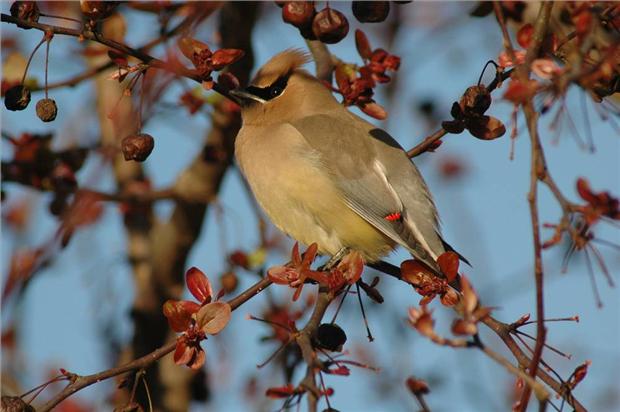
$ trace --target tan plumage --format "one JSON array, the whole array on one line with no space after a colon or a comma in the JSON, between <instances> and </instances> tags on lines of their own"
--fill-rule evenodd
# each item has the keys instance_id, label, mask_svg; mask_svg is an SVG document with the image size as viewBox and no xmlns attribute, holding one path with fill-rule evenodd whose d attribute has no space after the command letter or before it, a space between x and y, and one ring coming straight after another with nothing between
<instances>
[{"instance_id":1,"label":"tan plumage","mask_svg":"<svg viewBox=\"0 0 620 412\"><path fill-rule=\"evenodd\" d=\"M299 67L307 61L306 55L296 50L288 50L277 55L261 68L246 90L234 92L242 106L243 125L237 137L235 151L238 164L259 203L276 226L303 244L318 243L320 252L332 255L344 247L360 251L367 262L377 261L399 244L407 248L417 258L436 268L435 258L446 250L439 233L437 214L430 195L420 174L401 148L391 136L350 112L335 100L331 92L313 76Z\"/></svg>"}]
</instances>

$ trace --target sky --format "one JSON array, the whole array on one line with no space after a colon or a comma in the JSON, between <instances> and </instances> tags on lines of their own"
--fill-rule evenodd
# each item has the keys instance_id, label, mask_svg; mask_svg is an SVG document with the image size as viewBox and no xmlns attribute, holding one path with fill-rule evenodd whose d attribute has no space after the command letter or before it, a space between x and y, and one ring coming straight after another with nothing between
<instances>
[{"instance_id":1,"label":"sky","mask_svg":"<svg viewBox=\"0 0 620 412\"><path fill-rule=\"evenodd\" d=\"M521 118L513 157L510 161L510 103L496 102L489 112L506 123L508 135L490 142L480 141L466 133L447 136L439 152L415 158L434 196L442 219L443 236L473 264L464 268L485 305L496 307L495 317L510 322L534 309L531 228L526 196L529 183L529 141ZM127 316L132 300L131 272L124 260L125 242L122 221L116 205L109 204L99 224L80 231L50 267L38 273L18 306L11 305L2 315L3 324L14 315L23 326L19 338L24 351L22 385L29 388L43 381L48 369L58 366L84 375L108 368L106 336L126 343L132 335ZM399 282L384 277L379 287L387 302L382 305L367 303L368 319L376 340L368 344L356 300L348 299L338 322L347 332L351 356L365 352L380 372L354 368L350 377L328 377L326 384L336 389L331 405L342 410L411 410L416 405L402 381L412 374L429 381L432 391L426 398L433 410L504 410L512 377L476 351L441 348L427 341L406 325L407 308L418 304L419 296ZM447 118L451 103L476 81L485 61L495 58L503 46L494 19L474 20L464 17L465 3L424 3L401 6L409 18L389 50L403 58L389 119L381 125L406 148L411 148L431 131L414 107L424 99L435 98L440 117ZM595 273L604 307L597 308L584 259L576 255L566 274L561 271L563 248L543 252L546 274L545 309L548 317L580 316L580 323L549 323L548 343L572 355L571 361L545 351L545 357L565 377L584 360L592 361L588 377L574 393L592 411L620 404L617 398L605 404L610 382L619 382L620 302L618 288L609 288L600 272ZM276 347L258 341L268 330L262 325L245 319L247 314L259 314L264 303L260 296L236 312L224 333L204 344L215 396L207 410L276 410L279 404L249 405L242 396L248 374L258 377L262 389L283 384L282 377L270 367L255 369ZM586 175L594 190L607 190L620 195L620 140L615 131L597 117L591 101L587 103L595 146L594 154L579 147L565 126L556 140L549 128L551 114L541 118L542 139L551 173L564 193L576 202L575 180ZM259 243L252 208L237 170L229 170L219 197L220 214L211 206L204 231L188 259L186 267L197 266L215 280L225 268L221 250L252 249ZM157 138L157 146L145 165L157 188L168 187L200 148L208 120L175 107L178 87L163 98L166 104L143 129ZM2 128L10 132L57 130L56 147L96 139L97 127L90 85L85 84L72 89L52 92L60 108L57 121L47 126L34 117L34 104L22 113L2 111ZM47 211L48 195L9 186L9 199L27 199L35 218L22 234L2 228L3 275L12 251L24 246L42 243L52 235L56 224ZM277 8L269 3L255 30L254 47L258 66L286 47L304 47L296 28L281 23ZM66 58L78 49L73 39L56 38L51 45L50 81L63 79L84 69L75 59ZM101 168L100 159L91 158L78 177L100 190L114 190L112 175ZM361 25L351 20L351 32L343 42L329 49L344 60L358 62L352 31ZM541 222L557 222L560 209L545 188L540 189ZM585 137L581 90L572 90L567 106L581 135ZM464 163L465 175L448 181L439 172L441 163L453 157ZM130 24L129 36L138 44L155 34L156 24ZM97 384L78 395L103 411L105 391ZM611 248L600 248L616 282L620 258ZM452 314L434 304L438 327L448 335ZM595 234L620 245L620 230L602 224ZM363 27L374 47L385 47L387 39L367 24ZM36 44L39 33L19 31L20 45ZM484 331L482 340L508 356L496 337ZM201 41L215 41L213 23L200 30ZM170 202L160 202L155 210L163 218L171 212ZM41 79L42 53L33 62L33 74ZM395 264L407 258L402 250L388 259ZM241 273L242 288L251 285L252 276ZM267 262L281 263L285 257L275 253ZM280 287L271 293L285 297L291 292ZM2 24L2 36L16 31ZM2 159L11 154L3 142ZM381 104L385 96L380 90L376 99Z\"/></svg>"}]
</instances>

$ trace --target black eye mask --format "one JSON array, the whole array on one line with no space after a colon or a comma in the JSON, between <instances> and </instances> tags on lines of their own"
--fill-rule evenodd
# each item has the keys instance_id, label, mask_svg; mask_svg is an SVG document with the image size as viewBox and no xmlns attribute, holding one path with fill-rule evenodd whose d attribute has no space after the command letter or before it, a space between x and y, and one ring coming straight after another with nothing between
<instances>
[{"instance_id":1,"label":"black eye mask","mask_svg":"<svg viewBox=\"0 0 620 412\"><path fill-rule=\"evenodd\" d=\"M289 77L288 73L287 75L279 77L274 83L267 87L262 87L250 86L246 88L247 92L264 100L268 101L280 95L284 90L287 84Z\"/></svg>"}]
</instances>

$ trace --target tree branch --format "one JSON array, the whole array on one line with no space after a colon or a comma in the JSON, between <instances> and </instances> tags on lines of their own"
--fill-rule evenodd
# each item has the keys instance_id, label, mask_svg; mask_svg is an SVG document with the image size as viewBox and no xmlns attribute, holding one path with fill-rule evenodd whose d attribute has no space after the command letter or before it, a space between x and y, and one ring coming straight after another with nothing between
<instances>
[{"instance_id":1,"label":"tree branch","mask_svg":"<svg viewBox=\"0 0 620 412\"><path fill-rule=\"evenodd\" d=\"M1 13L0 20L3 22L18 25L22 27L34 28L44 32L51 32L57 35L64 35L92 41L104 45L121 53L137 58L150 67L160 69L192 80L200 83L204 80L196 71L183 67L174 66L152 56L140 49L133 48L125 44L103 37L100 33L96 33L86 28L80 30L19 19L7 14ZM213 85L213 90L230 99L228 90L220 86L216 81Z\"/></svg>"},{"instance_id":2,"label":"tree branch","mask_svg":"<svg viewBox=\"0 0 620 412\"><path fill-rule=\"evenodd\" d=\"M145 369L155 362L172 352L176 346L176 340L157 349L152 352L132 361L120 366L97 373L85 376L79 376L60 392L41 407L37 409L40 412L46 412L50 411L65 399L82 389L91 385L108 379L120 375L136 370ZM263 278L255 284L234 298L227 302L231 307L232 311L236 310L246 302L268 287L271 283L267 278Z\"/></svg>"}]
</instances>

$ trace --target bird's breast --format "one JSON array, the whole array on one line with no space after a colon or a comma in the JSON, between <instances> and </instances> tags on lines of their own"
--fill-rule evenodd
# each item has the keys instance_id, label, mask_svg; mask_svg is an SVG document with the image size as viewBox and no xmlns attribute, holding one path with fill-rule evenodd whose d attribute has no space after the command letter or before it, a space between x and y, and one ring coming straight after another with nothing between
<instances>
[{"instance_id":1,"label":"bird's breast","mask_svg":"<svg viewBox=\"0 0 620 412\"><path fill-rule=\"evenodd\" d=\"M239 165L249 184L258 202L275 225L293 238L306 245L317 242L321 253L333 255L344 246L360 251L367 261L374 261L385 255L394 248L394 243L347 206L340 192L322 166L315 152L303 141L298 139L292 134L288 138L269 142L274 135L246 135L240 133L236 145L236 154ZM257 144L260 137L264 137L263 144Z\"/></svg>"}]
</instances>

